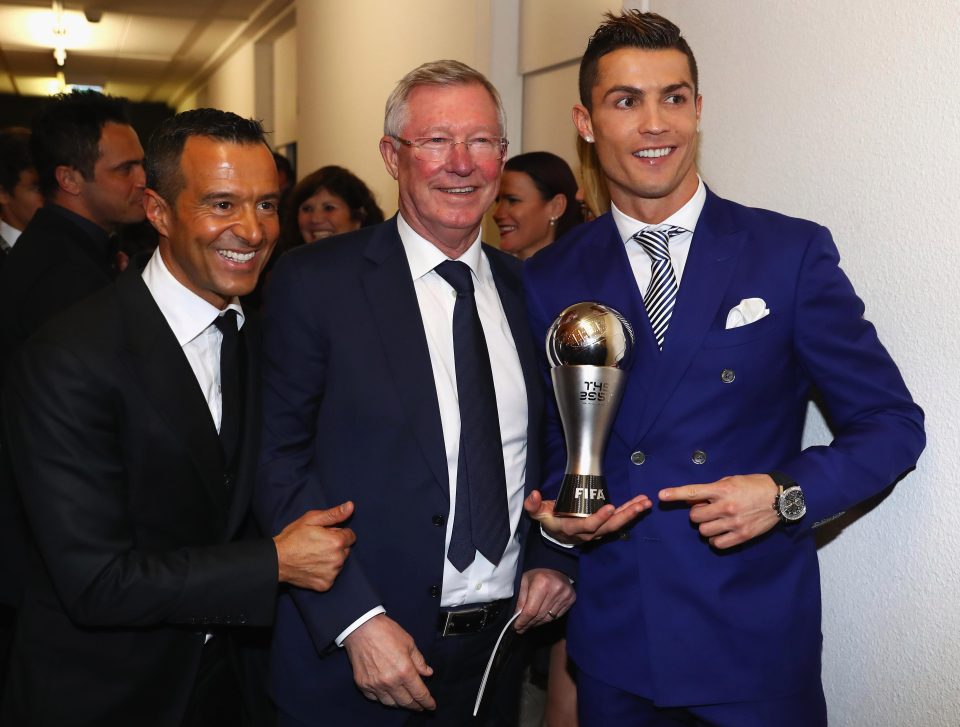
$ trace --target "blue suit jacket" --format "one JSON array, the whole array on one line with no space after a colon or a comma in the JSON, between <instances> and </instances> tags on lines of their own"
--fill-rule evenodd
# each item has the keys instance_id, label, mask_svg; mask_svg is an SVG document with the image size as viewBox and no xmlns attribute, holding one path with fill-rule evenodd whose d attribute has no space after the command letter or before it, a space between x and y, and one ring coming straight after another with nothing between
<instances>
[{"instance_id":1,"label":"blue suit jacket","mask_svg":"<svg viewBox=\"0 0 960 727\"><path fill-rule=\"evenodd\" d=\"M813 223L731 203L709 193L693 238L662 354L658 350L623 245L610 214L578 229L531 259L524 272L534 334L542 341L547 327L566 305L592 299L618 309L632 322L637 334L636 355L604 460L612 502L616 504L644 492L656 503L660 488L715 481L725 476L783 470L804 488L809 512L800 524L778 527L751 542L726 552L712 549L689 521L687 505L657 505L619 539L586 550L581 554L577 601L569 626L570 652L583 670L608 683L668 706L774 699L819 682L821 644L819 571L811 524L843 511L888 486L915 462L924 445L923 413L913 402L896 367L863 315L863 305L838 265L839 257L828 230ZM821 392L835 436L831 445L801 450L801 436L811 388ZM551 416L545 490L554 493L565 466L559 423ZM770 315L745 327L725 330L726 314L744 298L764 299ZM630 460L634 451L645 455L641 465ZM707 456L702 464L693 461L697 449Z\"/></svg>"},{"instance_id":2,"label":"blue suit jacket","mask_svg":"<svg viewBox=\"0 0 960 727\"><path fill-rule=\"evenodd\" d=\"M413 637L429 663L440 603L446 519L450 510L447 468L439 409L425 333L407 259L394 220L293 251L281 259L270 280L265 330L264 409L265 426L256 505L264 527L275 533L309 508L324 508L351 499L357 506L350 524L359 538L331 591L316 593L295 589L280 597L276 620L271 681L273 693L281 708L310 724L396 724L410 716L405 711L386 708L365 699L354 686L348 655L332 643L340 632L379 603ZM518 262L491 248L485 248L523 368L529 414L526 490L539 485L543 411L543 389L525 313ZM519 537L528 541L520 563L571 570L571 559L544 546L537 531L528 539L529 521L521 517Z\"/></svg>"}]
</instances>

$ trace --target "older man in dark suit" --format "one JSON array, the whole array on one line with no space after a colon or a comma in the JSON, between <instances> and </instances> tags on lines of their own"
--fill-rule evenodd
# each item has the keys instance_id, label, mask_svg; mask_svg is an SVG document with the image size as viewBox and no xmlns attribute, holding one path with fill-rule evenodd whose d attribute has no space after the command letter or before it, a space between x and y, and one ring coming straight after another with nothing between
<instances>
[{"instance_id":1,"label":"older man in dark suit","mask_svg":"<svg viewBox=\"0 0 960 727\"><path fill-rule=\"evenodd\" d=\"M349 502L325 512L306 513L271 538L248 537L248 513L259 423L257 326L240 307L237 297L252 290L278 236L276 169L258 123L208 108L179 115L158 129L152 151L145 211L161 237L157 253L129 267L115 284L52 321L27 343L11 367L4 398L5 421L18 483L35 541L3 707L5 725L235 725L243 718L232 635L245 627L270 624L279 581L314 590L327 590L339 571L354 537L349 530L332 527L351 515Z\"/></svg>"},{"instance_id":2,"label":"older man in dark suit","mask_svg":"<svg viewBox=\"0 0 960 727\"><path fill-rule=\"evenodd\" d=\"M256 502L265 522L276 531L296 510L351 499L357 504L352 526L361 544L332 590L324 595L296 590L281 599L274 638L272 687L284 724L387 725L408 722L450 725L468 724L484 664L496 637L515 608L522 612L515 623L521 630L552 619L567 610L573 599L566 555L546 550L521 514L524 494L538 482L543 397L536 370L534 345L527 332L517 261L480 243L480 220L496 195L506 147L503 113L496 90L481 74L455 61L440 61L417 68L402 79L388 101L381 151L388 172L399 181L400 214L391 221L296 250L281 260L271 281L265 344L265 435Z\"/></svg>"}]
</instances>

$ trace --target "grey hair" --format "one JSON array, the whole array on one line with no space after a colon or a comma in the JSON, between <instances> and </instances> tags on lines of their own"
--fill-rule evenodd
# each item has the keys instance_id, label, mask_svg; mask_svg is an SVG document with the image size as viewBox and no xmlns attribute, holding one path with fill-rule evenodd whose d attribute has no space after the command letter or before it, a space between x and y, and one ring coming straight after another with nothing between
<instances>
[{"instance_id":1,"label":"grey hair","mask_svg":"<svg viewBox=\"0 0 960 727\"><path fill-rule=\"evenodd\" d=\"M475 84L479 84L488 91L496 106L500 136L506 137L506 115L500 95L491 82L480 72L461 62L454 60L439 60L426 63L410 71L399 81L386 102L384 122L384 135L398 137L408 118L408 107L407 102L412 91L419 86L433 86L442 87ZM395 147L399 143L394 141Z\"/></svg>"}]
</instances>

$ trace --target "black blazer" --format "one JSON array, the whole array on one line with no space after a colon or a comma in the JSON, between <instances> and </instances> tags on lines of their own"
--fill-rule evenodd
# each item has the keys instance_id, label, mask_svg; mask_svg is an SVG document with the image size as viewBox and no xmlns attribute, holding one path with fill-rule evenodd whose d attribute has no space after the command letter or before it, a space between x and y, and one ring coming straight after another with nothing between
<instances>
[{"instance_id":1,"label":"black blazer","mask_svg":"<svg viewBox=\"0 0 960 727\"><path fill-rule=\"evenodd\" d=\"M16 636L4 704L5 725L178 725L192 690L206 632L225 625L270 623L278 578L275 546L268 538L235 542L248 510L257 439L257 346L255 321L248 319L242 330L248 344L244 445L236 479L227 478L217 434L204 398L183 352L134 265L115 284L54 320L27 343L13 363L4 392L4 417L18 483L35 541Z\"/></svg>"},{"instance_id":2,"label":"black blazer","mask_svg":"<svg viewBox=\"0 0 960 727\"><path fill-rule=\"evenodd\" d=\"M110 283L112 272L106 240L96 238L65 215L47 207L37 211L11 251L2 257L0 268L0 385L8 361L29 336L46 320ZM5 452L0 452L0 602L16 607L21 596L28 539L24 526L22 509L17 496Z\"/></svg>"},{"instance_id":3,"label":"black blazer","mask_svg":"<svg viewBox=\"0 0 960 727\"><path fill-rule=\"evenodd\" d=\"M429 662L440 604L446 518L450 510L448 478L439 406L424 328L410 271L395 219L292 252L282 257L270 280L264 353L264 437L255 503L265 527L276 533L298 511L353 500L357 508L350 524L358 540L332 589L322 594L293 589L279 600L271 664L271 691L281 709L309 723L381 725L403 722L409 714L368 701L356 690L346 652L331 646L338 633L379 603L413 638ZM496 250L484 247L521 362L529 411L526 477L526 492L539 485L544 392L525 315L518 261ZM570 571L572 558L545 546L527 518L522 516L517 535L523 544L520 571L537 565Z\"/></svg>"}]
</instances>

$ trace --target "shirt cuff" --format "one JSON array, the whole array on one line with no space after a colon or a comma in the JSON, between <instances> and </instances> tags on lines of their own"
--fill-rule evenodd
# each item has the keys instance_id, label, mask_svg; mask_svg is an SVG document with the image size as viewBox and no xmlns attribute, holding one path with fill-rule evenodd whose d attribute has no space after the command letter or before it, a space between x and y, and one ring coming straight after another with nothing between
<instances>
[{"instance_id":1,"label":"shirt cuff","mask_svg":"<svg viewBox=\"0 0 960 727\"><path fill-rule=\"evenodd\" d=\"M574 544L563 543L550 536L541 524L540 529L542 537L554 544L558 546L567 549L575 548Z\"/></svg>"},{"instance_id":2,"label":"shirt cuff","mask_svg":"<svg viewBox=\"0 0 960 727\"><path fill-rule=\"evenodd\" d=\"M377 606L366 613L356 620L345 629L336 637L335 642L338 647L342 647L345 639L354 631L373 617L377 615L386 613L385 609L381 606Z\"/></svg>"}]
</instances>

